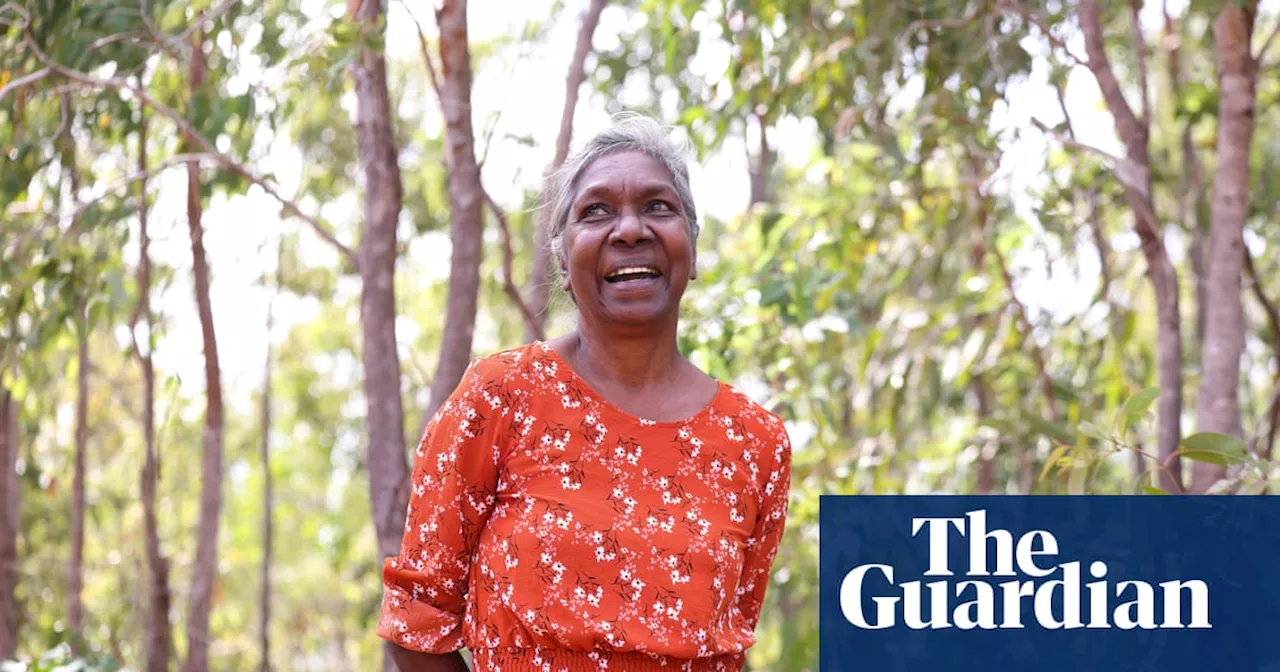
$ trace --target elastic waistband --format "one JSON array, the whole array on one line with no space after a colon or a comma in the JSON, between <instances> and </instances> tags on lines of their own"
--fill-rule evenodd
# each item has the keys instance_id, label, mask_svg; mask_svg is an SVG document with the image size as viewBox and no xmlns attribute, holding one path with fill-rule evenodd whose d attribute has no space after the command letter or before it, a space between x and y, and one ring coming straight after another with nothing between
<instances>
[{"instance_id":1,"label":"elastic waistband","mask_svg":"<svg viewBox=\"0 0 1280 672\"><path fill-rule=\"evenodd\" d=\"M694 659L681 659L648 653L594 651L588 652L553 649L525 648L483 648L471 650L475 672L601 672L740 672L745 658L741 653Z\"/></svg>"}]
</instances>

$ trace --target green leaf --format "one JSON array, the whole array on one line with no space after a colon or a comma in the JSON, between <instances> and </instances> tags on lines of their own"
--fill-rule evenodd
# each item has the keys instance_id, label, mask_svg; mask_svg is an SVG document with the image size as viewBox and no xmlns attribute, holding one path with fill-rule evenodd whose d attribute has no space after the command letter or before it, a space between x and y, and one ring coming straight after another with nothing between
<instances>
[{"instance_id":1,"label":"green leaf","mask_svg":"<svg viewBox=\"0 0 1280 672\"><path fill-rule=\"evenodd\" d=\"M1130 397L1125 403L1121 425L1121 432L1127 431L1134 421L1144 416L1154 401L1158 398L1160 391L1158 387L1151 387L1142 390Z\"/></svg>"},{"instance_id":2,"label":"green leaf","mask_svg":"<svg viewBox=\"0 0 1280 672\"><path fill-rule=\"evenodd\" d=\"M1100 440L1107 440L1107 438L1098 426L1090 422L1085 421L1078 424L1077 428L1080 433L1088 437Z\"/></svg>"},{"instance_id":3,"label":"green leaf","mask_svg":"<svg viewBox=\"0 0 1280 672\"><path fill-rule=\"evenodd\" d=\"M1052 469L1071 447L1066 445L1060 445L1053 449L1046 460L1044 466L1040 475L1039 480L1043 481L1047 475Z\"/></svg>"},{"instance_id":4,"label":"green leaf","mask_svg":"<svg viewBox=\"0 0 1280 672\"><path fill-rule=\"evenodd\" d=\"M1148 485L1142 485L1140 489L1144 493L1152 495L1168 495L1171 494L1164 490L1154 486Z\"/></svg>"},{"instance_id":5,"label":"green leaf","mask_svg":"<svg viewBox=\"0 0 1280 672\"><path fill-rule=\"evenodd\" d=\"M1192 460L1223 466L1227 465L1232 462L1244 462L1248 460L1246 445L1242 439L1215 432L1200 432L1189 436L1183 439L1181 450L1177 452L1182 456Z\"/></svg>"},{"instance_id":6,"label":"green leaf","mask_svg":"<svg viewBox=\"0 0 1280 672\"><path fill-rule=\"evenodd\" d=\"M1047 421L1037 415L1032 414L1028 416L1028 421L1036 431L1049 438L1058 442L1071 444L1075 442L1076 436L1068 427Z\"/></svg>"},{"instance_id":7,"label":"green leaf","mask_svg":"<svg viewBox=\"0 0 1280 672\"><path fill-rule=\"evenodd\" d=\"M1074 464L1068 480L1067 493L1073 495L1081 495L1085 494L1089 475L1093 461L1091 460L1083 460L1078 463Z\"/></svg>"}]
</instances>

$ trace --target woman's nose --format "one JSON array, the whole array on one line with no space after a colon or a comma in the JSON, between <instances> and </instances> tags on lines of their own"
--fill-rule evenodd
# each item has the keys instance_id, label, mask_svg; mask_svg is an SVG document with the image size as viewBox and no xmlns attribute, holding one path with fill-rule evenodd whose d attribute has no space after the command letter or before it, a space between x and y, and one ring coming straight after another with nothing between
<instances>
[{"instance_id":1,"label":"woman's nose","mask_svg":"<svg viewBox=\"0 0 1280 672\"><path fill-rule=\"evenodd\" d=\"M617 242L633 245L650 238L649 228L638 213L628 210L621 212L610 238Z\"/></svg>"}]
</instances>

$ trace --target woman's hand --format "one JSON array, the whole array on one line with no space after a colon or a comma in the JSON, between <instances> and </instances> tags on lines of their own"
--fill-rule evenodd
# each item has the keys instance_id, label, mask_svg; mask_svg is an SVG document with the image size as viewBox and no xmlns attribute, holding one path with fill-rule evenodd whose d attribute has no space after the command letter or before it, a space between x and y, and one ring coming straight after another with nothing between
<instances>
[{"instance_id":1,"label":"woman's hand","mask_svg":"<svg viewBox=\"0 0 1280 672\"><path fill-rule=\"evenodd\" d=\"M430 654L409 650L392 644L393 658L395 663L400 672L470 672L461 654L457 652L446 654Z\"/></svg>"}]
</instances>

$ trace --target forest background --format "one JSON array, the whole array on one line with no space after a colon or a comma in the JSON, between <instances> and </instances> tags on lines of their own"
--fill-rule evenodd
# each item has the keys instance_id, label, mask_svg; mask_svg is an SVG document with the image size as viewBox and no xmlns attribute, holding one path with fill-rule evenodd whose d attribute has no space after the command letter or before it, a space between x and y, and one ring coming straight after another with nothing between
<instances>
[{"instance_id":1,"label":"forest background","mask_svg":"<svg viewBox=\"0 0 1280 672\"><path fill-rule=\"evenodd\" d=\"M705 221L698 278L686 297L680 344L696 363L784 416L795 446L791 517L750 661L752 669L816 669L817 506L819 493L1270 493L1279 474L1272 457L1280 418L1280 67L1280 1L902 0L448 0L435 4L393 0L13 0L0 4L0 659L19 659L16 669L50 669L75 657L91 670L370 670L385 664L376 626L380 560L399 546L411 447L472 358L572 328L571 310L548 275L536 208L544 174L619 110L650 113L691 145L694 195Z\"/></svg>"}]
</instances>

